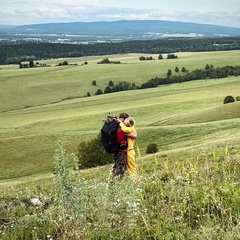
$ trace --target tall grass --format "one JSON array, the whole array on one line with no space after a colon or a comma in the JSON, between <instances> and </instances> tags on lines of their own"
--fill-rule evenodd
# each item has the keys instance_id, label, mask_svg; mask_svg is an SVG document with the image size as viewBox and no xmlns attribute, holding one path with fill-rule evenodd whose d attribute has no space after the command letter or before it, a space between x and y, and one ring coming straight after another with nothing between
<instances>
[{"instance_id":1,"label":"tall grass","mask_svg":"<svg viewBox=\"0 0 240 240\"><path fill-rule=\"evenodd\" d=\"M240 165L238 160L240 152L239 146L227 146L216 148L204 148L193 151L185 151L160 155L153 155L148 159L138 159L139 173L138 179L134 180L127 176L120 180L111 178L111 169L101 168L102 172L97 169L92 169L94 176L89 178L86 171L79 171L76 164L73 170L69 169L67 164L70 160L76 163L75 155L69 155L60 141L57 146L54 159L55 165L55 174L53 182L49 181L47 185L40 182L36 185L6 189L2 194L0 202L1 206L0 210L1 216L0 239L118 239L234 239L238 239L240 232L239 217L239 208L240 200L239 183ZM40 204L33 204L32 197L40 200Z\"/></svg>"}]
</instances>

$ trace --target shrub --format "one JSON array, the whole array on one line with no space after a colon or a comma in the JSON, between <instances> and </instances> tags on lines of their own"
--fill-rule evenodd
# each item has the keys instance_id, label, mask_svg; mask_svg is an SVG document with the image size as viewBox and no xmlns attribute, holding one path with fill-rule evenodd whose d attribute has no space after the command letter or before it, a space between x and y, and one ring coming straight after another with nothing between
<instances>
[{"instance_id":1,"label":"shrub","mask_svg":"<svg viewBox=\"0 0 240 240\"><path fill-rule=\"evenodd\" d=\"M147 154L155 153L159 151L158 150L157 144L153 143L152 143L148 145L146 151Z\"/></svg>"},{"instance_id":2,"label":"shrub","mask_svg":"<svg viewBox=\"0 0 240 240\"><path fill-rule=\"evenodd\" d=\"M235 102L234 98L232 97L234 96L229 95L224 98L224 102L223 103L225 104Z\"/></svg>"},{"instance_id":3,"label":"shrub","mask_svg":"<svg viewBox=\"0 0 240 240\"><path fill-rule=\"evenodd\" d=\"M99 95L103 94L102 90L100 89L98 89L95 94L95 95Z\"/></svg>"},{"instance_id":4,"label":"shrub","mask_svg":"<svg viewBox=\"0 0 240 240\"><path fill-rule=\"evenodd\" d=\"M237 96L236 99L236 101L240 101L240 96Z\"/></svg>"},{"instance_id":5,"label":"shrub","mask_svg":"<svg viewBox=\"0 0 240 240\"><path fill-rule=\"evenodd\" d=\"M107 153L101 144L100 139L100 134L97 134L99 135L95 138L87 142L83 142L79 144L78 152L79 164L81 169L99 166L104 165L108 163L112 163L113 161L113 157L112 155Z\"/></svg>"}]
</instances>

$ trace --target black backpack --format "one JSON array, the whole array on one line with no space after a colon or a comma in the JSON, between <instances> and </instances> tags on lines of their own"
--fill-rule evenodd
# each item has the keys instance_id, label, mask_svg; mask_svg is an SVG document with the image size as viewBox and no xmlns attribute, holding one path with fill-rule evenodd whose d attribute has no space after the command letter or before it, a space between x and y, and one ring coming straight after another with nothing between
<instances>
[{"instance_id":1,"label":"black backpack","mask_svg":"<svg viewBox=\"0 0 240 240\"><path fill-rule=\"evenodd\" d=\"M117 120L113 118L113 119L109 121L105 121L101 129L101 143L102 145L105 149L107 153L113 153L117 151L119 147L119 145L117 141L117 130L119 126L118 122L115 121Z\"/></svg>"}]
</instances>

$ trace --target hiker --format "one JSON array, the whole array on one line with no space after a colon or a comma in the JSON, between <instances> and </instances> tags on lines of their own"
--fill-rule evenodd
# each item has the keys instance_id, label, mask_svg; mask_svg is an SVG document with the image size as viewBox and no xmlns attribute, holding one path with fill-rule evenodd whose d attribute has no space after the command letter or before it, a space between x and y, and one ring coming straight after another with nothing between
<instances>
[{"instance_id":1,"label":"hiker","mask_svg":"<svg viewBox=\"0 0 240 240\"><path fill-rule=\"evenodd\" d=\"M136 139L137 135L135 128L134 127L133 131L126 132L122 131L120 125L117 131L117 142L119 143L119 147L117 151L115 152L114 153L114 159L113 172L113 176L119 176L121 180L122 176L123 177L126 170L127 169L129 169L127 163L128 142L128 140L131 148L134 139ZM129 117L129 114L128 114L124 112L119 114L119 118L117 120L118 123L122 122ZM130 140L131 138L131 142Z\"/></svg>"},{"instance_id":2,"label":"hiker","mask_svg":"<svg viewBox=\"0 0 240 240\"><path fill-rule=\"evenodd\" d=\"M128 172L131 177L136 177L137 171L135 159L134 143L134 139L138 136L137 135L135 128L135 120L131 117L129 117L124 120L125 121L117 120L119 121L119 125L122 131L126 134L130 134L131 137L131 133L135 133L135 138L132 138L127 135L127 146L126 163L126 168Z\"/></svg>"}]
</instances>

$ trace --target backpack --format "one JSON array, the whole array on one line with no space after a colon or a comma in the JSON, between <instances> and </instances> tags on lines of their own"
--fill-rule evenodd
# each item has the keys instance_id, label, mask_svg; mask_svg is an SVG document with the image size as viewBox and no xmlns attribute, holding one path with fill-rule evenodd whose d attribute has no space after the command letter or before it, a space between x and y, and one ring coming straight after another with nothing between
<instances>
[{"instance_id":1,"label":"backpack","mask_svg":"<svg viewBox=\"0 0 240 240\"><path fill-rule=\"evenodd\" d=\"M117 141L117 130L119 125L117 121L116 123L116 117L112 115L109 114L108 116L103 119L104 123L101 129L101 143L102 145L105 149L107 153L113 153L117 151L119 147L119 145Z\"/></svg>"}]
</instances>

